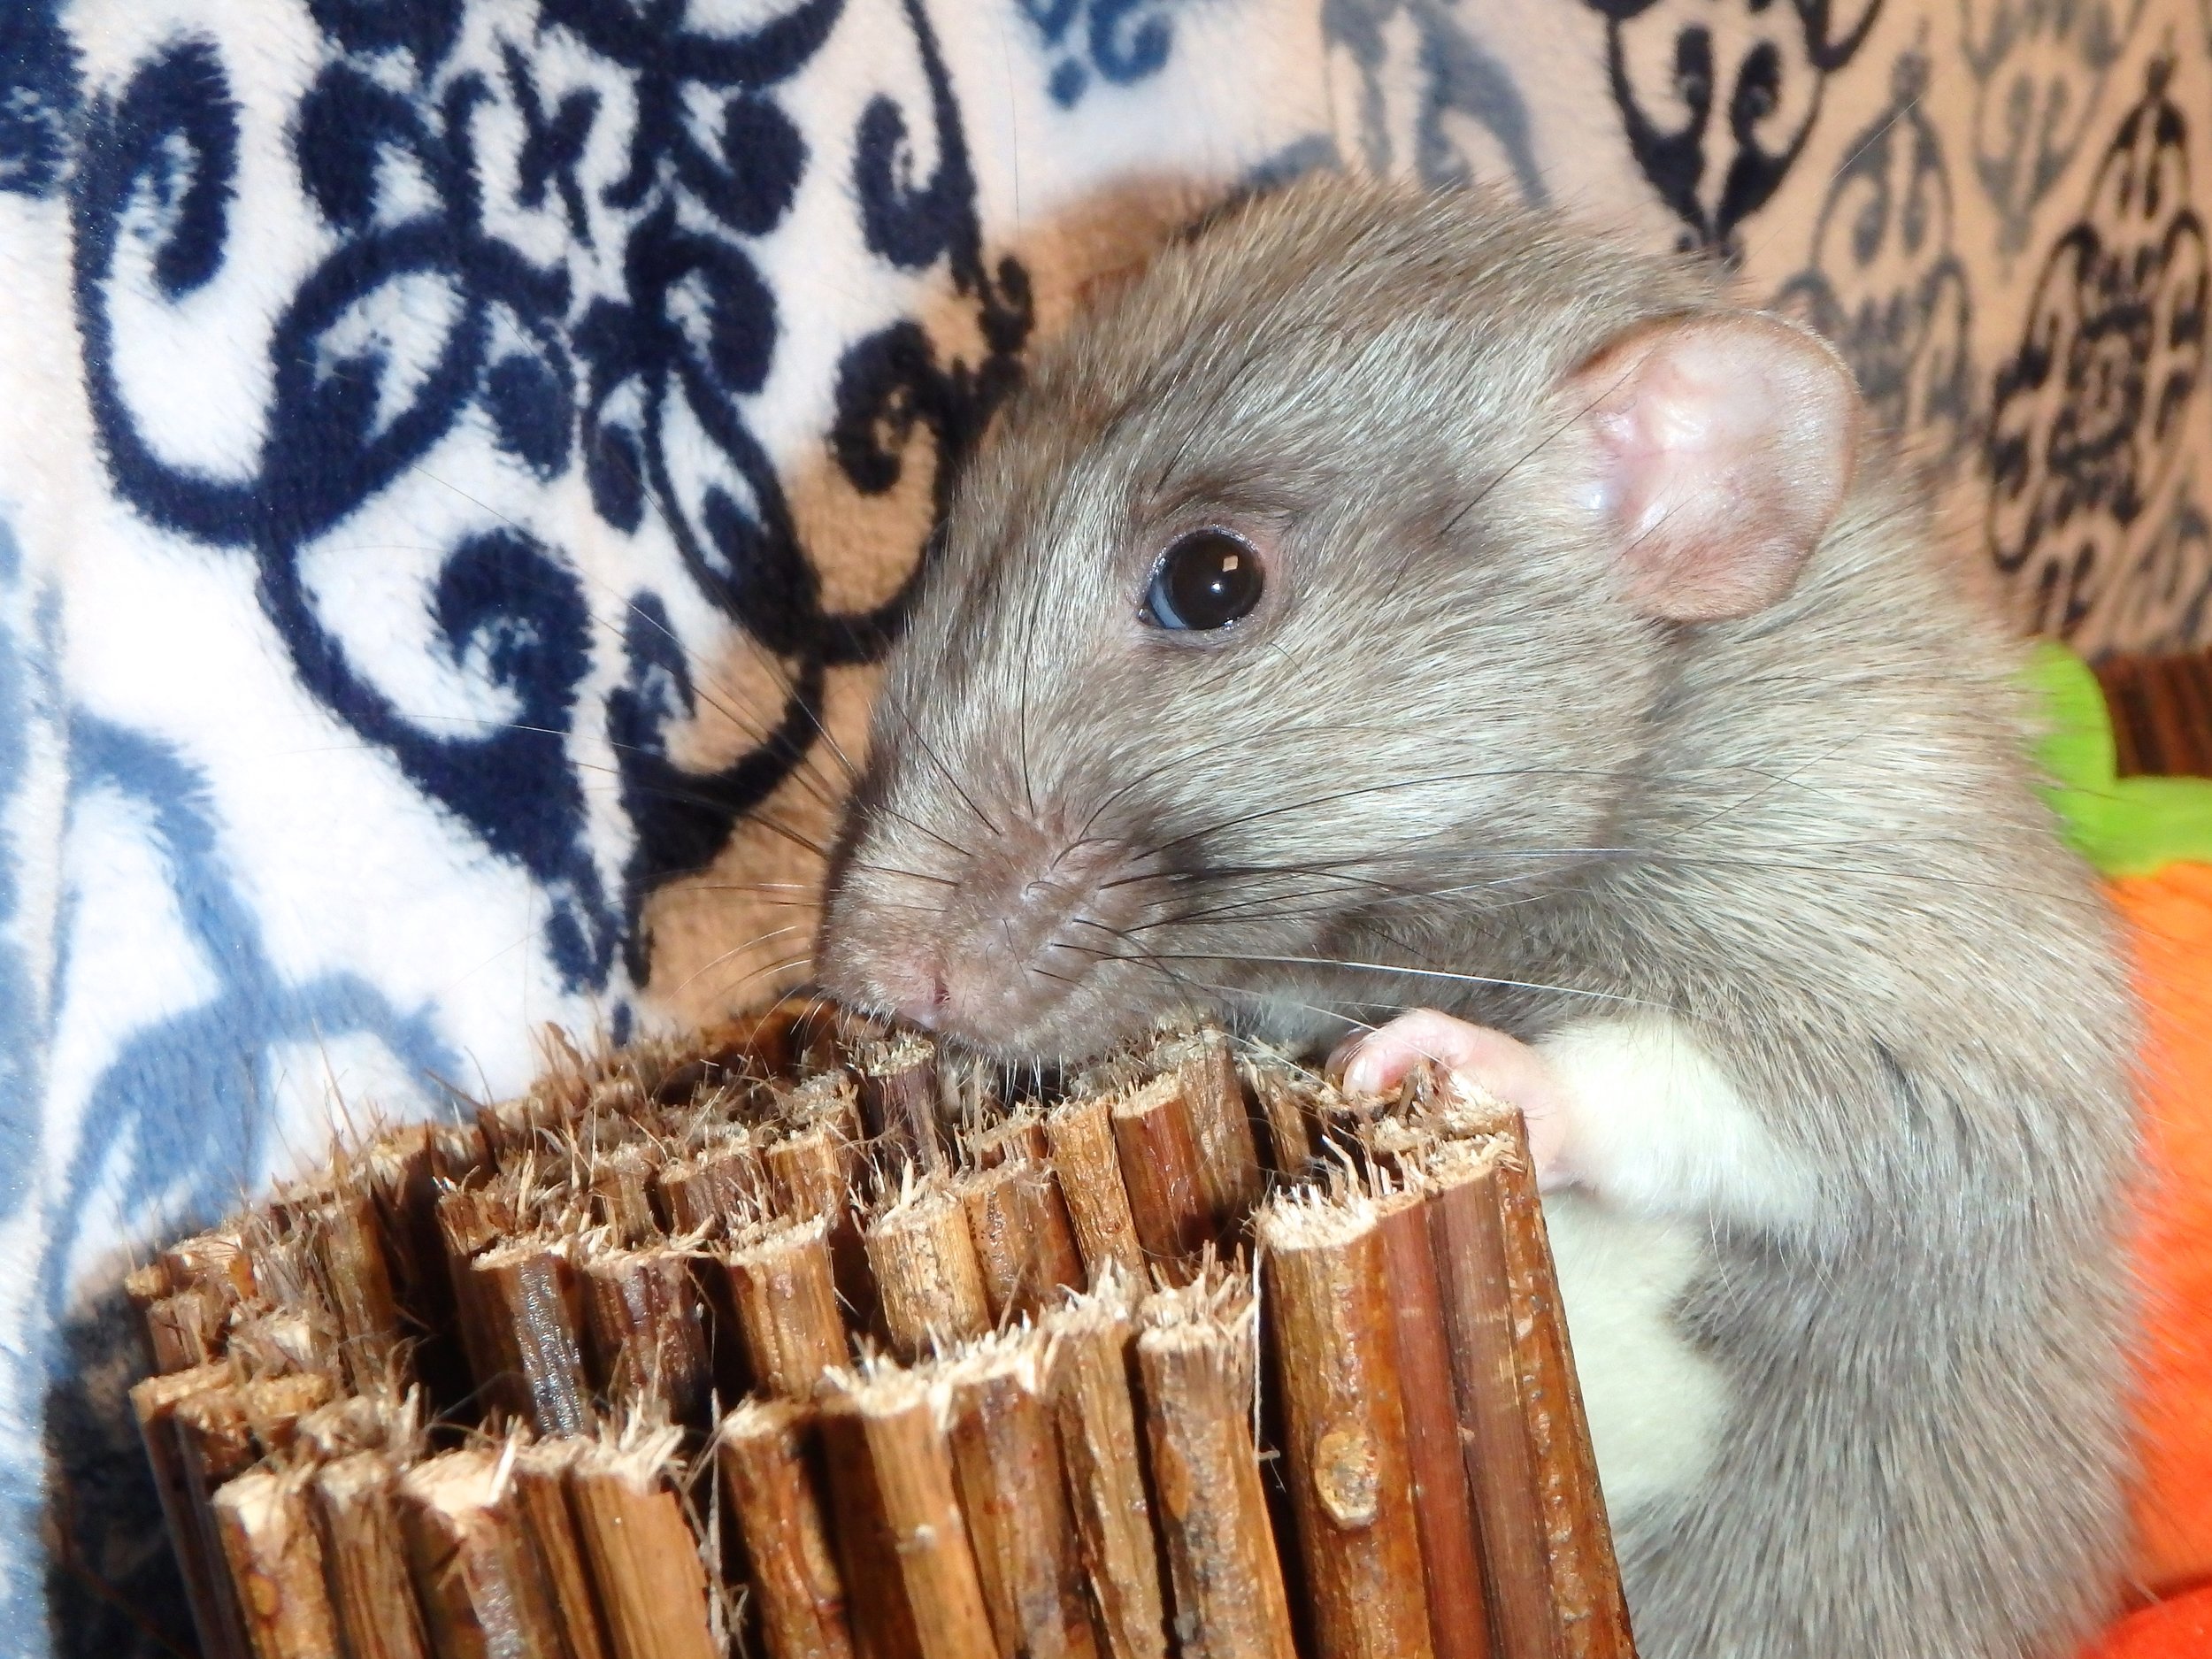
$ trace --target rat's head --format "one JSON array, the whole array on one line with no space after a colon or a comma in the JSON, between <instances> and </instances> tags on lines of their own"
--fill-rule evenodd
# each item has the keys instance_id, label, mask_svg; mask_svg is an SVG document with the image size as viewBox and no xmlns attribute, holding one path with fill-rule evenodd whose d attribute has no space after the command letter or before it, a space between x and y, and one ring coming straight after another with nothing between
<instances>
[{"instance_id":1,"label":"rat's head","mask_svg":"<svg viewBox=\"0 0 2212 1659\"><path fill-rule=\"evenodd\" d=\"M827 897L819 968L831 991L1010 1056L1078 1057L1133 1033L1169 1008L1209 1004L1233 1018L1293 1005L1317 960L1435 931L1477 910L1539 900L1604 840L1633 773L1672 640L1778 600L1836 512L1851 475L1858 408L1847 375L1824 346L1779 321L1726 307L1707 279L1471 196L1426 198L1320 180L1243 208L1179 245L1041 357L962 485L936 565L887 674Z\"/></svg>"}]
</instances>

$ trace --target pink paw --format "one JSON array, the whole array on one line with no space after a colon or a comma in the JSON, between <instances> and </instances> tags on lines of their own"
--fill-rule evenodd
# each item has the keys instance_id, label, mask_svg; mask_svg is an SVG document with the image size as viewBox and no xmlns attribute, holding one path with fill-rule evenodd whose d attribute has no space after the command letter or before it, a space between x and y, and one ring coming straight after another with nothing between
<instances>
[{"instance_id":1,"label":"pink paw","mask_svg":"<svg viewBox=\"0 0 2212 1659\"><path fill-rule=\"evenodd\" d=\"M1479 1091L1519 1108L1525 1120L1540 1185L1549 1187L1568 1179L1566 1153L1572 1104L1566 1081L1548 1058L1533 1047L1494 1029L1479 1026L1433 1010L1419 1010L1403 1015L1363 1037L1346 1043L1333 1056L1333 1069L1340 1069L1346 1093L1359 1095L1392 1092L1423 1061L1435 1064L1463 1090Z\"/></svg>"}]
</instances>

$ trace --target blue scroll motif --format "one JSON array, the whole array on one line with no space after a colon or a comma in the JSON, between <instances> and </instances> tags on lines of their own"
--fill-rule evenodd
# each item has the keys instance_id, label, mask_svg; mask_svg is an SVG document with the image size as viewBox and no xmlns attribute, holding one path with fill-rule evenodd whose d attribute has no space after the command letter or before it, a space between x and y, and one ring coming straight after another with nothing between
<instances>
[{"instance_id":1,"label":"blue scroll motif","mask_svg":"<svg viewBox=\"0 0 2212 1659\"><path fill-rule=\"evenodd\" d=\"M1538 205L1549 200L1537 160L1531 113L1511 72L1472 32L1476 19L1447 0L1324 0L1321 22L1331 48L1347 53L1360 75L1356 131L1347 135L1362 165L1374 173L1409 175L1428 187L1463 187L1482 176L1455 129L1467 121L1486 132L1522 200ZM1395 154L1391 133L1401 126L1411 134L1414 154ZM1407 62L1394 62L1393 37L1413 42ZM1410 103L1405 119L1393 120L1394 108Z\"/></svg>"},{"instance_id":2,"label":"blue scroll motif","mask_svg":"<svg viewBox=\"0 0 2212 1659\"><path fill-rule=\"evenodd\" d=\"M1173 50L1173 12L1187 0L1017 0L1019 6L1038 32L1052 65L1047 85L1053 100L1065 108L1073 106L1099 81L1115 86L1131 86L1156 73L1167 65Z\"/></svg>"},{"instance_id":3,"label":"blue scroll motif","mask_svg":"<svg viewBox=\"0 0 2212 1659\"><path fill-rule=\"evenodd\" d=\"M75 51L58 19L58 0L12 0L0 9L0 191L37 196L52 191L63 174L71 126L78 106L78 72Z\"/></svg>"},{"instance_id":4,"label":"blue scroll motif","mask_svg":"<svg viewBox=\"0 0 2212 1659\"><path fill-rule=\"evenodd\" d=\"M654 887L710 862L733 826L802 761L818 731L825 670L879 656L904 618L912 584L862 614L828 611L771 458L739 408L764 385L778 347L779 303L744 244L782 223L812 157L775 90L813 58L843 15L847 0L804 0L741 36L683 27L679 7L607 0L542 0L539 25L585 44L632 101L620 176L591 188L581 161L614 100L589 86L546 90L530 54L509 36L494 66L451 63L462 34L458 4L318 0L312 12L336 50L298 106L293 142L302 184L338 243L298 284L267 338L271 394L261 451L244 477L218 478L164 459L142 429L116 369L114 285L123 238L152 236L152 281L170 303L188 299L238 255L230 232L240 124L215 43L189 37L168 46L91 111L75 187L76 295L91 405L116 489L153 523L255 561L258 597L306 690L498 856L523 866L549 898L544 947L568 989L621 996L615 960L642 982L649 960L639 914ZM441 667L477 683L514 712L489 730L426 726L396 705L318 608L302 571L318 540L400 481L467 419L480 420L510 461L549 483L581 464L595 511L618 531L662 519L697 591L786 665L789 694L751 750L716 771L694 771L670 758L666 733L694 713L695 693L674 639L632 621L620 682L595 710L583 701L595 649L589 596L565 552L518 525L467 536L448 550L426 596ZM850 187L870 250L896 269L942 269L980 323L981 360L945 362L919 323L902 319L848 346L839 369L830 451L857 491L891 490L918 430L935 443L940 505L957 461L1015 380L1033 317L1026 274L1013 259L986 260L959 113L927 19L913 3L901 12L924 72L933 172L914 180L909 110L879 96L860 114ZM494 105L518 115L526 135L512 169L514 205L558 213L577 247L619 234L620 295L580 296L565 264L537 261L499 233L476 133ZM626 856L593 846L575 745L595 718L615 754L632 842ZM434 343L403 359L361 319L403 306L406 286L440 296ZM677 417L716 452L706 479L671 468L668 432ZM697 119L703 99L719 106L714 131Z\"/></svg>"}]
</instances>

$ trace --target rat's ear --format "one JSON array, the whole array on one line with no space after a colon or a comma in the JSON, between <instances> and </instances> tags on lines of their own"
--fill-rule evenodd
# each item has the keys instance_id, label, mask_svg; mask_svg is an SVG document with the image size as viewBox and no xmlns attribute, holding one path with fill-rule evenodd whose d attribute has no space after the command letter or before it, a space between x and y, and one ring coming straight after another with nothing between
<instances>
[{"instance_id":1,"label":"rat's ear","mask_svg":"<svg viewBox=\"0 0 2212 1659\"><path fill-rule=\"evenodd\" d=\"M1689 316L1640 326L1613 340L1571 376L1562 396L1589 437L1597 472L1590 498L1613 526L1632 603L1647 614L1674 621L1704 621L1748 615L1782 598L1834 518L1855 469L1861 408L1848 370L1816 336L1777 319L1747 311Z\"/></svg>"}]
</instances>

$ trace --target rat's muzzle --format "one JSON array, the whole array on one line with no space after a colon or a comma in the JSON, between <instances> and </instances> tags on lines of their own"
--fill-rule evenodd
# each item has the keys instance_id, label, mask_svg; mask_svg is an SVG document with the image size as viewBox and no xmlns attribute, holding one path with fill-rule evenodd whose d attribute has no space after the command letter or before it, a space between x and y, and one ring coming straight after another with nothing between
<instances>
[{"instance_id":1,"label":"rat's muzzle","mask_svg":"<svg viewBox=\"0 0 2212 1659\"><path fill-rule=\"evenodd\" d=\"M1085 1051L1121 1033L1098 1030L1102 986L1121 984L1123 998L1143 946L1132 934L1154 881L1133 847L1102 839L1071 840L1032 824L1002 821L999 833L979 835L964 860L940 855L922 864L911 842L890 853L866 836L827 903L821 954L821 981L833 995L989 1050L1028 1058Z\"/></svg>"}]
</instances>

